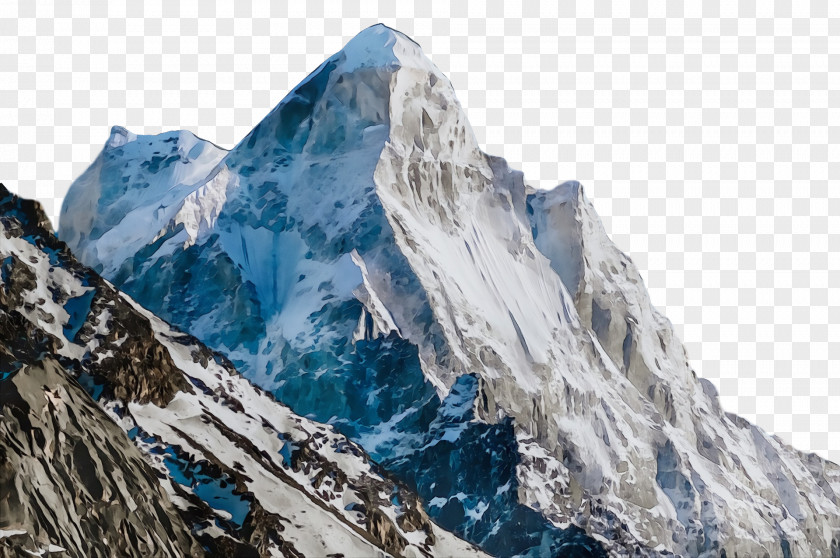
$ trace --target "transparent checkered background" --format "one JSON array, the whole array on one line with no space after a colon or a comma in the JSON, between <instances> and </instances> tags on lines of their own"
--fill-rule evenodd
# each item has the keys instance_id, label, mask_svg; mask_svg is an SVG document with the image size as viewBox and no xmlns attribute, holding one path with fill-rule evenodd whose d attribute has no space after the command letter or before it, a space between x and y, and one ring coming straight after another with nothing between
<instances>
[{"instance_id":1,"label":"transparent checkered background","mask_svg":"<svg viewBox=\"0 0 840 558\"><path fill-rule=\"evenodd\" d=\"M453 82L482 145L524 170L532 183L546 188L571 177L582 181L613 238L640 266L655 304L673 320L698 373L719 384L723 405L798 446L840 460L840 261L837 255L840 223L840 1L771 1L623 2L524 2L446 2L434 0L387 2L270 3L175 1L60 3L0 0L0 180L22 195L40 198L55 221L67 186L97 154L114 123L145 134L183 127L230 148L296 83L365 26L381 21L412 36Z\"/></svg>"}]
</instances>

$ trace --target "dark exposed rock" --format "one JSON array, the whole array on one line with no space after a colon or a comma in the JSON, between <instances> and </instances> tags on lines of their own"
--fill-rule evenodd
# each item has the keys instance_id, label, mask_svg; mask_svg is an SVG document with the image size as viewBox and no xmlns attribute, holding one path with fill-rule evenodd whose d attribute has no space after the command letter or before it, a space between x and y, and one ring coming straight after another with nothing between
<instances>
[{"instance_id":1,"label":"dark exposed rock","mask_svg":"<svg viewBox=\"0 0 840 558\"><path fill-rule=\"evenodd\" d=\"M123 300L112 287L100 284L100 296L95 296L91 306L91 316L105 315L120 327L111 327L105 337L99 337L100 342L91 359L88 372L105 377L113 388L114 397L121 400L166 405L177 391L192 391L192 387L178 371L169 353L157 341L149 321L141 316ZM82 342L90 339L100 325L95 318L83 326L80 335ZM106 353L110 356L106 359L100 357Z\"/></svg>"},{"instance_id":2,"label":"dark exposed rock","mask_svg":"<svg viewBox=\"0 0 840 558\"><path fill-rule=\"evenodd\" d=\"M26 532L18 536L0 538L0 554L15 555L61 547L71 556L202 556L204 552L163 490L155 473L144 460L141 453L54 359L47 358L39 362L25 363L0 385L0 529Z\"/></svg>"}]
</instances>

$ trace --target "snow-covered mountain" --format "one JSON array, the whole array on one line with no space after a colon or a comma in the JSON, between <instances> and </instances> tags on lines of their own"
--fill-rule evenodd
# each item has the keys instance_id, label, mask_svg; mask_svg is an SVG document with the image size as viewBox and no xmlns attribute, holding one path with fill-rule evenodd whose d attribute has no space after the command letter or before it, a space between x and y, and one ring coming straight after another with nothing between
<instances>
[{"instance_id":1,"label":"snow-covered mountain","mask_svg":"<svg viewBox=\"0 0 840 558\"><path fill-rule=\"evenodd\" d=\"M59 234L80 258L151 311L226 355L248 378L300 414L330 424L363 447L372 458L421 494L431 518L493 554L747 556L837 556L840 537L840 468L813 455L804 455L720 408L714 388L693 373L669 322L653 309L636 268L609 240L578 183L566 183L549 192L530 190L504 160L481 152L449 81L408 37L380 25L363 31L301 83L229 153L184 131L141 137L115 126L100 156L71 187L62 209Z\"/></svg>"},{"instance_id":2,"label":"snow-covered mountain","mask_svg":"<svg viewBox=\"0 0 840 558\"><path fill-rule=\"evenodd\" d=\"M389 478L357 446L331 428L296 415L237 374L228 361L188 335L175 331L76 261L64 244L55 238L39 205L14 197L0 185L0 482L0 556L46 551L66 556L366 556L424 556L483 555L477 549L431 522L416 495Z\"/></svg>"}]
</instances>

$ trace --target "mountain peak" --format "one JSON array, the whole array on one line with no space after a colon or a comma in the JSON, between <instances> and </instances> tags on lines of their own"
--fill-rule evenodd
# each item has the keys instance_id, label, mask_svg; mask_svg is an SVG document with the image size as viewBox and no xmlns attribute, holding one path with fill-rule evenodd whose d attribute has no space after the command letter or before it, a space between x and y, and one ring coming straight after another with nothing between
<instances>
[{"instance_id":1,"label":"mountain peak","mask_svg":"<svg viewBox=\"0 0 840 558\"><path fill-rule=\"evenodd\" d=\"M360 67L381 67L414 65L421 61L423 67L431 66L431 62L426 58L420 45L402 33L380 23L364 29L348 42L338 55L343 55L344 61L343 66L346 71Z\"/></svg>"},{"instance_id":2,"label":"mountain peak","mask_svg":"<svg viewBox=\"0 0 840 558\"><path fill-rule=\"evenodd\" d=\"M193 158L191 148L143 137L100 158L71 188L62 211L61 236L82 259L141 305L225 354L247 377L302 414L335 426L422 496L430 516L494 554L602 556L599 540L612 555L768 555L780 547L786 555L831 555L840 532L840 468L809 460L743 421L723 414L712 390L698 381L669 322L655 311L633 262L612 244L579 183L565 182L552 191L527 190L521 173L481 151L451 84L407 36L378 24L363 31L295 88L232 151Z\"/></svg>"},{"instance_id":3,"label":"mountain peak","mask_svg":"<svg viewBox=\"0 0 840 558\"><path fill-rule=\"evenodd\" d=\"M263 162L252 161L255 153L261 157L278 153L283 157L313 148L322 153L344 150L358 150L360 146L377 146L370 151L377 159L385 140L384 134L391 115L391 101L398 98L400 104L408 101L418 108L430 96L435 85L439 95L447 98L442 107L457 107L455 93L447 79L425 54L417 43L402 33L378 23L361 31L338 52L326 60L287 94L257 126L233 149L228 162L231 169L241 163L242 168L260 168ZM397 73L403 78L394 78Z\"/></svg>"},{"instance_id":4,"label":"mountain peak","mask_svg":"<svg viewBox=\"0 0 840 558\"><path fill-rule=\"evenodd\" d=\"M22 198L18 196L6 188L4 184L0 183L0 217L14 215L18 217L20 222L28 226L41 227L48 231L52 232L52 225L39 201Z\"/></svg>"},{"instance_id":5,"label":"mountain peak","mask_svg":"<svg viewBox=\"0 0 840 558\"><path fill-rule=\"evenodd\" d=\"M137 136L122 126L114 125L111 129L109 137L106 143L106 147L115 148L135 140Z\"/></svg>"}]
</instances>

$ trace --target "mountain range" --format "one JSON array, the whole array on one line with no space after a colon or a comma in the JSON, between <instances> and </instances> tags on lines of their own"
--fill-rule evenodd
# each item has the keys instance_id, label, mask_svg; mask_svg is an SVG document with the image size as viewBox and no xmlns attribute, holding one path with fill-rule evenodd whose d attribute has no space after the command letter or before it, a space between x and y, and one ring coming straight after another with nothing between
<instances>
[{"instance_id":1,"label":"mountain range","mask_svg":"<svg viewBox=\"0 0 840 558\"><path fill-rule=\"evenodd\" d=\"M100 155L72 185L64 201L56 238L38 205L3 192L0 207L0 308L2 399L0 493L0 551L65 549L72 555L234 555L579 556L840 556L840 467L799 451L721 408L713 384L695 375L669 321L655 310L633 261L613 245L579 182L566 182L549 191L532 189L503 159L482 153L449 81L407 36L379 24L363 31L291 92L229 152L184 130L146 137L115 126Z\"/></svg>"}]
</instances>

